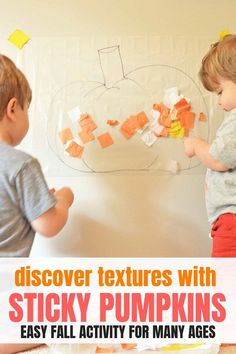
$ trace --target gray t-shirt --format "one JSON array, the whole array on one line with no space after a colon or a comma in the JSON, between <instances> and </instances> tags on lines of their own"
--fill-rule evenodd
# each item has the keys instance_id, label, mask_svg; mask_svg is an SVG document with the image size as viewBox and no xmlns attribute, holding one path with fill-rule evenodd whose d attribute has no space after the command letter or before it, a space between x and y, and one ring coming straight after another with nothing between
<instances>
[{"instance_id":1,"label":"gray t-shirt","mask_svg":"<svg viewBox=\"0 0 236 354\"><path fill-rule=\"evenodd\" d=\"M226 116L217 132L216 137L211 146L210 153L216 160L230 168L227 172L220 172L209 169L207 169L206 180L206 204L209 222L213 224L216 219L222 214L227 213L236 213L236 108L226 115Z\"/></svg>"},{"instance_id":2,"label":"gray t-shirt","mask_svg":"<svg viewBox=\"0 0 236 354\"><path fill-rule=\"evenodd\" d=\"M0 257L28 257L34 240L35 233L31 226L31 222L47 211L56 204L56 198L50 193L43 175L41 169L39 162L31 156L4 143L0 142Z\"/></svg>"}]
</instances>

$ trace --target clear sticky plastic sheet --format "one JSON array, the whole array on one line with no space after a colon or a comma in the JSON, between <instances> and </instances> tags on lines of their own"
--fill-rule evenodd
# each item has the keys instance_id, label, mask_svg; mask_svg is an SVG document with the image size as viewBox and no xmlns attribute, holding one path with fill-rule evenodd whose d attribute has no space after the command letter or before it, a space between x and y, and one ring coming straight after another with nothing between
<instances>
[{"instance_id":1,"label":"clear sticky plastic sheet","mask_svg":"<svg viewBox=\"0 0 236 354\"><path fill-rule=\"evenodd\" d=\"M28 78L33 90L33 101L31 109L31 126L30 135L26 144L30 147L49 169L49 175L62 176L75 176L79 173L105 173L151 171L158 173L162 171L173 172L173 162L178 165L175 172L193 171L200 164L195 158L189 159L184 155L183 138L167 137L158 137L153 145L148 146L142 138L142 133L149 130L149 126L154 119L152 115L153 104L163 102L166 89L178 87L179 93L190 100L191 109L195 114L194 126L188 134L208 140L210 132L210 123L212 112L215 108L210 95L200 87L197 75L202 55L209 44L209 39L188 38L162 37L145 37L147 44L144 48L136 43L142 39L133 38L113 39L66 37L33 39L21 55L20 66ZM69 112L75 109L91 116L97 127L93 132L95 138L84 145L79 136L79 118L71 119ZM120 129L124 120L143 111L150 121L141 134L137 132L129 139L125 138ZM59 134L64 128L69 128L76 143L83 147L83 152L80 158L70 156L66 151L66 147L59 138ZM113 144L105 148L101 147L97 137L108 132L112 138ZM205 122L199 121L198 116L201 111L208 117ZM107 120L118 120L119 124L115 126L108 125Z\"/></svg>"}]
</instances>

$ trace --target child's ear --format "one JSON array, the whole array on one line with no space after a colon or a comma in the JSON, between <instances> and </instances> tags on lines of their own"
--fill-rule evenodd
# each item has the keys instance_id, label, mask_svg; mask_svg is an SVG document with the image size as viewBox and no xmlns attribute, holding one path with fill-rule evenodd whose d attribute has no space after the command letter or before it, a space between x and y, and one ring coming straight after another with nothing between
<instances>
[{"instance_id":1,"label":"child's ear","mask_svg":"<svg viewBox=\"0 0 236 354\"><path fill-rule=\"evenodd\" d=\"M7 109L6 110L7 116L11 121L15 122L16 120L16 116L15 112L16 114L17 104L17 99L14 97L10 99L7 105Z\"/></svg>"}]
</instances>

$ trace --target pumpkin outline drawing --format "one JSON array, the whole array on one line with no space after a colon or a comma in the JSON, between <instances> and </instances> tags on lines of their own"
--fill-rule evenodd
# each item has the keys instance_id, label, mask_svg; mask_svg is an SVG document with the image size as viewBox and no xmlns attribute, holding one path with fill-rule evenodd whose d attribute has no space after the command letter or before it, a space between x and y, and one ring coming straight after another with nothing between
<instances>
[{"instance_id":1,"label":"pumpkin outline drawing","mask_svg":"<svg viewBox=\"0 0 236 354\"><path fill-rule=\"evenodd\" d=\"M109 173L135 171L167 171L164 161L168 162L164 157L162 161L160 156L165 149L165 145L169 144L168 151L174 152L173 145L176 149L176 153L181 151L181 143L180 139L166 138L160 138L151 148L144 145L137 133L127 142L117 128L108 128L105 123L108 118L116 118L121 122L130 115L137 113L141 110L147 112L147 105L151 111L151 106L154 102L151 96L158 96L160 102L163 95L163 88L159 86L153 94L154 88L149 87L145 88L140 82L139 76L142 78L149 75L154 76L156 72L160 71L160 75L156 75L157 79L161 79L166 76L173 77L181 77L187 88L191 82L191 88L194 92L194 96L201 106L204 113L209 117L207 105L199 87L193 78L180 69L166 64L155 64L140 66L126 73L124 67L119 45L98 49L98 53L100 68L103 77L103 81L88 81L78 80L67 84L60 88L53 96L49 109L49 117L47 121L47 135L48 145L60 161L70 168L83 173ZM63 126L72 125L67 115L68 110L74 106L80 106L83 113L91 114L92 118L100 128L100 134L106 129L116 136L114 145L104 150L100 149L96 140L85 145L85 152L80 160L64 155L62 143L58 140L59 125L67 119L68 124ZM115 73L114 77L110 78L104 60L104 54L115 53L115 58L117 70L111 65L107 65L110 71ZM181 165L181 171L192 169L200 165L199 161L192 164L192 159L181 156L186 163ZM114 112L119 108L122 112L122 119L120 119L119 113L114 116L108 112L113 110L112 103L109 107L109 102L116 102L117 99L117 104L115 107ZM209 135L209 119L202 126L205 135L204 138L208 141ZM126 153L131 144L130 152L134 153L131 158L128 154L128 158L123 167L121 160ZM78 122L73 127L74 135L77 136L76 127L78 132L79 128ZM125 83L125 95L120 94ZM70 101L73 95L76 97L73 105ZM132 103L130 109L129 105L129 99ZM102 115L99 110L106 113ZM109 101L109 95L113 98ZM142 161L139 165L139 157ZM173 160L172 155L168 158ZM147 117L151 118L149 112ZM108 160L108 167L105 165ZM135 90L134 95L131 90ZM105 103L101 102L105 98ZM55 114L55 109L59 110ZM142 110L143 104L146 105ZM119 157L114 158L115 154ZM161 144L162 150L159 150ZM99 135L99 131L95 135Z\"/></svg>"}]
</instances>

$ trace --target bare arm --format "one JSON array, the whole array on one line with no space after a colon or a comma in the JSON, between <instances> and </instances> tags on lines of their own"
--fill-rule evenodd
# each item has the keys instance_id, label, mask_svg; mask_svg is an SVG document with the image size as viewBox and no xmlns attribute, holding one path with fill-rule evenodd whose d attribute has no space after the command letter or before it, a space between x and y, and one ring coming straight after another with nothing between
<instances>
[{"instance_id":1,"label":"bare arm","mask_svg":"<svg viewBox=\"0 0 236 354\"><path fill-rule=\"evenodd\" d=\"M212 155L211 155L209 151L211 146L209 143L201 139L194 137L189 138L185 139L184 144L185 152L188 157L192 157L195 156L207 167L213 170L221 172L227 171L229 168L223 164L214 159Z\"/></svg>"},{"instance_id":2,"label":"bare arm","mask_svg":"<svg viewBox=\"0 0 236 354\"><path fill-rule=\"evenodd\" d=\"M18 353L27 350L27 351L33 349L33 348L41 346L43 344L29 344L31 343L19 344L17 343L13 344L11 343L7 344L3 343L5 344L0 344L0 353L3 354L9 354Z\"/></svg>"},{"instance_id":3,"label":"bare arm","mask_svg":"<svg viewBox=\"0 0 236 354\"><path fill-rule=\"evenodd\" d=\"M44 236L49 237L54 236L59 233L66 223L68 218L68 211L73 202L74 196L72 191L69 188L65 187L53 193L57 200L57 204L32 222L31 225L34 230Z\"/></svg>"}]
</instances>

